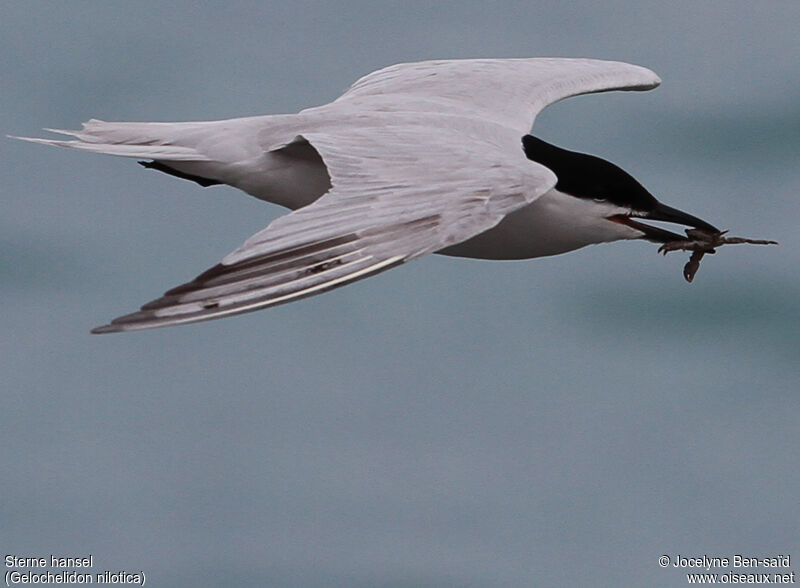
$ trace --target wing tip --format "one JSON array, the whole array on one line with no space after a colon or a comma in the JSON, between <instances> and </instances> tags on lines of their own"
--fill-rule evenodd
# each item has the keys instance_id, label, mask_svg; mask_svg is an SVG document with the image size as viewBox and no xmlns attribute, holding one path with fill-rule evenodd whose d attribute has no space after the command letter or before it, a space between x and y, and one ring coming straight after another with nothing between
<instances>
[{"instance_id":1,"label":"wing tip","mask_svg":"<svg viewBox=\"0 0 800 588\"><path fill-rule=\"evenodd\" d=\"M634 87L635 89L644 91L653 89L659 86L662 82L661 78L652 70L642 65L619 62L617 63L623 63L629 67L635 68L642 76L642 81Z\"/></svg>"},{"instance_id":2,"label":"wing tip","mask_svg":"<svg viewBox=\"0 0 800 588\"><path fill-rule=\"evenodd\" d=\"M115 325L112 323L107 324L99 326L91 329L90 334L105 334L124 331L125 329L119 325Z\"/></svg>"},{"instance_id":3,"label":"wing tip","mask_svg":"<svg viewBox=\"0 0 800 588\"><path fill-rule=\"evenodd\" d=\"M152 329L171 325L173 322L160 322L156 320L136 322L125 320L132 315L125 315L107 324L90 329L90 334L104 334L125 332Z\"/></svg>"},{"instance_id":4,"label":"wing tip","mask_svg":"<svg viewBox=\"0 0 800 588\"><path fill-rule=\"evenodd\" d=\"M146 313L137 310L136 312L120 316L112 320L110 323L93 328L90 332L92 334L103 334L132 331L158 327L163 325L151 319L155 318L147 312L148 316L151 320L141 320Z\"/></svg>"}]
</instances>

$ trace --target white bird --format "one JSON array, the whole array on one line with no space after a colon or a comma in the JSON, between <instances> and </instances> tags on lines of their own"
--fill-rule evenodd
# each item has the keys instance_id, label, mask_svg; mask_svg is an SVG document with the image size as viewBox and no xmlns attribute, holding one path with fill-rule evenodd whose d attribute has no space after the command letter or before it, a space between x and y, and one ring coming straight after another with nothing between
<instances>
[{"instance_id":1,"label":"white bird","mask_svg":"<svg viewBox=\"0 0 800 588\"><path fill-rule=\"evenodd\" d=\"M645 68L624 63L586 59L535 58L431 61L391 66L365 76L332 103L288 115L272 115L205 122L147 123L88 121L80 131L53 130L74 140L23 139L53 145L145 160L142 165L205 185L229 184L263 200L293 209L254 235L214 267L131 313L93 330L98 333L143 329L213 319L292 301L353 282L430 253L490 259L523 259L562 253L595 243L641 238L663 243L684 237L643 223L639 219L675 222L716 232L708 223L660 203L625 171L599 158L563 150L527 134L537 114L548 105L571 96L613 90L649 90L661 83L657 75Z\"/></svg>"}]
</instances>

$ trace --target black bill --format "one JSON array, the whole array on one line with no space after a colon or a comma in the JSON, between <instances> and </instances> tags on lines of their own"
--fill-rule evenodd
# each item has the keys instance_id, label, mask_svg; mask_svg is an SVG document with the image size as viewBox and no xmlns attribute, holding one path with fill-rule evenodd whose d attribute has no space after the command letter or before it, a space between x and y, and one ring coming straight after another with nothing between
<instances>
[{"instance_id":1,"label":"black bill","mask_svg":"<svg viewBox=\"0 0 800 588\"><path fill-rule=\"evenodd\" d=\"M688 239L685 235L680 235L659 227L644 224L639 220L650 220L674 223L692 227L714 233L720 233L719 229L697 217L663 204L659 202L653 209L646 213L634 217L627 215L614 215L608 219L628 225L644 233L644 238L653 242L664 243L679 241Z\"/></svg>"}]
</instances>

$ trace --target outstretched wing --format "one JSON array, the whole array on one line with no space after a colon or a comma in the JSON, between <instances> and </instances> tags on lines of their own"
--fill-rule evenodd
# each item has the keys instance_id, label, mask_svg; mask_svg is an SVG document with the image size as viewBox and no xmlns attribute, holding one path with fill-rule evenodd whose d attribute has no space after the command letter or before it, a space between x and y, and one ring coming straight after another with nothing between
<instances>
[{"instance_id":1,"label":"outstretched wing","mask_svg":"<svg viewBox=\"0 0 800 588\"><path fill-rule=\"evenodd\" d=\"M557 181L551 171L525 159L517 134L501 132L477 137L461 128L433 127L417 117L417 121L377 117L371 123L342 130L308 131L294 140L309 143L319 152L329 172L333 188L314 203L278 219L252 237L218 265L142 307L141 311L121 317L93 332L100 333L157 327L206 320L289 302L358 280L415 258L462 241L493 227L508 213L548 191Z\"/></svg>"},{"instance_id":2,"label":"outstretched wing","mask_svg":"<svg viewBox=\"0 0 800 588\"><path fill-rule=\"evenodd\" d=\"M393 111L437 112L471 117L502 124L519 132L527 132L533 124L536 115L546 106L575 95L616 90L649 90L659 85L661 80L655 73L644 67L621 62L587 59L551 58L521 58L517 59L478 59L431 61L393 65L369 74L360 79L333 104L338 105L353 104L359 107Z\"/></svg>"}]
</instances>

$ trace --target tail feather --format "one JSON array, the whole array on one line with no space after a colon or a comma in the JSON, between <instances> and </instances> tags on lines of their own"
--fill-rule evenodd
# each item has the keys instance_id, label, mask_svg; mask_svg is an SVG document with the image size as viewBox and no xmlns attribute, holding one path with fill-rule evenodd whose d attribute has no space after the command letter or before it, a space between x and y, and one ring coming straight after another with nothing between
<instances>
[{"instance_id":1,"label":"tail feather","mask_svg":"<svg viewBox=\"0 0 800 588\"><path fill-rule=\"evenodd\" d=\"M53 146L138 159L146 167L207 186L223 183L236 187L258 198L295 208L314 200L328 189L329 181L323 162L313 148L286 149L278 155L271 155L272 151L291 143L307 124L295 115L267 115L255 117L196 122L109 122L93 119L85 122L81 130L45 129L68 137L52 139L21 137L12 138Z\"/></svg>"},{"instance_id":2,"label":"tail feather","mask_svg":"<svg viewBox=\"0 0 800 588\"><path fill-rule=\"evenodd\" d=\"M191 148L172 146L156 146L103 144L89 143L76 140L54 140L12 136L11 138L48 145L63 147L92 152L125 157L175 161L211 161L209 158Z\"/></svg>"},{"instance_id":3,"label":"tail feather","mask_svg":"<svg viewBox=\"0 0 800 588\"><path fill-rule=\"evenodd\" d=\"M32 138L28 137L11 137L17 139L44 144L118 156L171 161L212 161L209 157L196 149L202 123L126 123L106 122L93 119L83 124L83 129L78 131L55 129L44 129L48 131L73 137L73 140Z\"/></svg>"}]
</instances>

